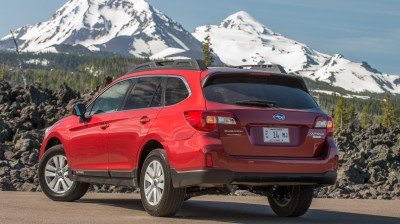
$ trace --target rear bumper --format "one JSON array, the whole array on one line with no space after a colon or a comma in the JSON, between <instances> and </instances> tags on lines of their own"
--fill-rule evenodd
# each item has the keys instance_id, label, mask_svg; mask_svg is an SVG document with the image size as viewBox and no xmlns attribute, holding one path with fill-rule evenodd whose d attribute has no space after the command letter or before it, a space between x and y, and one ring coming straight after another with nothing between
<instances>
[{"instance_id":1,"label":"rear bumper","mask_svg":"<svg viewBox=\"0 0 400 224\"><path fill-rule=\"evenodd\" d=\"M253 173L240 173L227 170L208 170L186 171L176 171L175 169L171 169L171 175L174 187L178 188L194 186L211 186L235 184L239 185L258 186L285 185L316 185L318 186L331 185L335 184L337 177L337 171L331 171L321 174L295 174L281 173L277 174Z\"/></svg>"},{"instance_id":2,"label":"rear bumper","mask_svg":"<svg viewBox=\"0 0 400 224\"><path fill-rule=\"evenodd\" d=\"M333 137L328 137L324 149L325 155L318 158L290 158L268 157L252 157L228 155L225 150L218 137L212 138L208 136L201 136L187 141L170 143L168 149L172 150L167 153L170 164L173 183L174 187L209 186L227 185L232 184L254 186L289 185L309 185L322 186L335 184L337 178L338 156L338 150L334 142Z\"/></svg>"}]
</instances>

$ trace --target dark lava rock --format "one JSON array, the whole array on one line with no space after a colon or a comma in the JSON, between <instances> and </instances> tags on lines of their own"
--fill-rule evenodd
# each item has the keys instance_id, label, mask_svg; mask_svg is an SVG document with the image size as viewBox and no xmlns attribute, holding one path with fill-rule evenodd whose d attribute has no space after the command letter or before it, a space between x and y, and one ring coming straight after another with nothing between
<instances>
[{"instance_id":1,"label":"dark lava rock","mask_svg":"<svg viewBox=\"0 0 400 224\"><path fill-rule=\"evenodd\" d=\"M0 190L9 191L40 191L37 175L39 151L44 134L44 129L60 119L69 115L71 106L78 102L86 102L92 98L95 93L84 94L81 98L79 93L75 92L65 84L61 86L61 90L56 93L38 86L30 86L26 89L18 86L13 87L6 82L0 82ZM348 198L371 199L400 199L400 127L384 128L378 125L374 125L365 129L347 129L335 134L336 142L339 149L340 162L337 183L333 186L329 186L316 189L314 197L329 198ZM133 188L93 185L88 191L103 192L138 192ZM246 191L232 188L232 195L254 195Z\"/></svg>"}]
</instances>

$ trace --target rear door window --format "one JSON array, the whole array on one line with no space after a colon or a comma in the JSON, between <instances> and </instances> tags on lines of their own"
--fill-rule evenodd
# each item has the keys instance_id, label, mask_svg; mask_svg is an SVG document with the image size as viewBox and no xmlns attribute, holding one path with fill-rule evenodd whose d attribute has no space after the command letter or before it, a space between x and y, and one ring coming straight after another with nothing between
<instances>
[{"instance_id":1,"label":"rear door window","mask_svg":"<svg viewBox=\"0 0 400 224\"><path fill-rule=\"evenodd\" d=\"M314 100L306 91L300 80L287 76L260 76L244 74L223 74L214 76L204 84L203 91L206 99L210 101L226 104L239 105L250 105L257 106L257 103L270 102L267 106L280 108L297 109L309 109L318 108L318 106Z\"/></svg>"},{"instance_id":2,"label":"rear door window","mask_svg":"<svg viewBox=\"0 0 400 224\"><path fill-rule=\"evenodd\" d=\"M162 88L162 77L143 77L138 79L138 81L135 85L130 93L128 94L126 102L122 110L126 110L139 109L153 107L161 107L162 93L163 89Z\"/></svg>"}]
</instances>

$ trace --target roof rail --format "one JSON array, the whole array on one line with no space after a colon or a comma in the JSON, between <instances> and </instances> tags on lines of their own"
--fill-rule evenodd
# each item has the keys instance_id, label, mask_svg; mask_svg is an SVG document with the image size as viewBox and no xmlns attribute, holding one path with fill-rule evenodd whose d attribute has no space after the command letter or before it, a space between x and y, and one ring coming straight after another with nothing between
<instances>
[{"instance_id":1,"label":"roof rail","mask_svg":"<svg viewBox=\"0 0 400 224\"><path fill-rule=\"evenodd\" d=\"M280 65L276 64L270 64L266 65L245 65L237 66L234 68L245 69L250 69L261 70L270 72L274 73L278 73L287 74L286 70Z\"/></svg>"},{"instance_id":2,"label":"roof rail","mask_svg":"<svg viewBox=\"0 0 400 224\"><path fill-rule=\"evenodd\" d=\"M191 70L196 70L201 71L206 70L208 69L204 62L202 60L190 59L178 59L176 60L169 60L163 61L149 62L145 63L135 66L133 70L129 72L133 72L144 71L153 70L166 70L170 69Z\"/></svg>"}]
</instances>

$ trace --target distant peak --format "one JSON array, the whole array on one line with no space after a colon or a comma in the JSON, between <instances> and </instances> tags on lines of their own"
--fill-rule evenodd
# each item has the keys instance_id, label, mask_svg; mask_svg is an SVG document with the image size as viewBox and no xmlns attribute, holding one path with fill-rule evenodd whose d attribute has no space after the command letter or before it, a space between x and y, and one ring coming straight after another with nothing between
<instances>
[{"instance_id":1,"label":"distant peak","mask_svg":"<svg viewBox=\"0 0 400 224\"><path fill-rule=\"evenodd\" d=\"M252 19L255 20L250 14L245 11L240 11L238 12L233 14L230 16L236 17L240 16L241 17L247 17Z\"/></svg>"},{"instance_id":2,"label":"distant peak","mask_svg":"<svg viewBox=\"0 0 400 224\"><path fill-rule=\"evenodd\" d=\"M345 57L343 55L339 54L334 54L332 57L333 60L343 59Z\"/></svg>"},{"instance_id":3,"label":"distant peak","mask_svg":"<svg viewBox=\"0 0 400 224\"><path fill-rule=\"evenodd\" d=\"M119 2L117 1L122 2L120 1L125 2L140 3L144 3L142 2L148 3L144 0L86 0L90 3L95 3L99 4L113 2ZM81 2L83 0L70 0L73 1Z\"/></svg>"},{"instance_id":4,"label":"distant peak","mask_svg":"<svg viewBox=\"0 0 400 224\"><path fill-rule=\"evenodd\" d=\"M244 11L240 11L238 12L233 14L226 18L220 25L220 27L232 29L236 29L245 31L250 33L267 34L273 34L275 33L260 22L254 18L248 13Z\"/></svg>"},{"instance_id":5,"label":"distant peak","mask_svg":"<svg viewBox=\"0 0 400 224\"><path fill-rule=\"evenodd\" d=\"M101 5L119 5L129 3L135 5L136 8L134 9L138 8L144 10L148 10L150 6L145 0L86 0L88 4L88 5L92 6ZM82 1L83 0L70 0L70 2L74 2L78 3L74 5L80 5Z\"/></svg>"}]
</instances>

